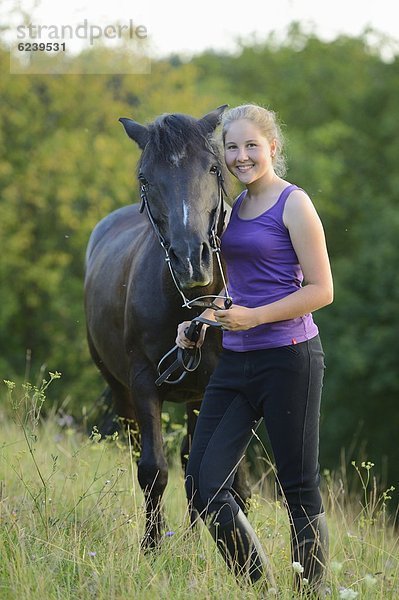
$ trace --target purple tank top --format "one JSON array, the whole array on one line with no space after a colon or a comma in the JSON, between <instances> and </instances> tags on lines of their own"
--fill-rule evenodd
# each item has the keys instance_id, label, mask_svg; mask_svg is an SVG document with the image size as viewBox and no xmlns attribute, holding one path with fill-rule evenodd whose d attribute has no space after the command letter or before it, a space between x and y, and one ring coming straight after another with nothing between
<instances>
[{"instance_id":1,"label":"purple tank top","mask_svg":"<svg viewBox=\"0 0 399 600\"><path fill-rule=\"evenodd\" d=\"M298 290L302 286L303 275L287 229L284 224L282 217L286 200L292 191L299 188L294 185L289 185L283 191L274 205L254 219L242 219L238 214L240 206L247 192L246 190L239 196L232 209L230 220L221 239L221 252L227 266L228 288L234 304L252 308L272 303ZM310 313L298 318L260 325L245 331L223 331L223 347L238 352L284 346L310 339L318 334L318 329Z\"/></svg>"}]
</instances>

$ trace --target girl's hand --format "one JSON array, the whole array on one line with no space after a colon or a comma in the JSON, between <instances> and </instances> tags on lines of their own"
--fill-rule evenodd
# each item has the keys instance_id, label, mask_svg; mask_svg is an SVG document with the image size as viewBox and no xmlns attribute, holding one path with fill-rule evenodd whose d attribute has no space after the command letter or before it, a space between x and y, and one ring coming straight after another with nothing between
<instances>
[{"instance_id":1,"label":"girl's hand","mask_svg":"<svg viewBox=\"0 0 399 600\"><path fill-rule=\"evenodd\" d=\"M199 338L196 343L188 339L185 334L186 330L190 327L191 321L184 321L178 325L177 336L175 342L177 346L183 349L187 349L197 347L201 347L204 342L206 330L209 325L203 324L201 329Z\"/></svg>"},{"instance_id":2,"label":"girl's hand","mask_svg":"<svg viewBox=\"0 0 399 600\"><path fill-rule=\"evenodd\" d=\"M257 324L254 309L249 308L233 304L230 308L226 310L222 309L213 311L216 321L222 324L223 329L235 331L246 330L256 326Z\"/></svg>"}]
</instances>

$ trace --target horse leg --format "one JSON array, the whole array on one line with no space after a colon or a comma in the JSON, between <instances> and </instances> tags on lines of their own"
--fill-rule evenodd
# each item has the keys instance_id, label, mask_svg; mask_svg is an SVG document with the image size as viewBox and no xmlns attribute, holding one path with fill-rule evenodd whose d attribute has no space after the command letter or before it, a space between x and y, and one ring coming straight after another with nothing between
<instances>
[{"instance_id":1,"label":"horse leg","mask_svg":"<svg viewBox=\"0 0 399 600\"><path fill-rule=\"evenodd\" d=\"M122 384L109 372L97 351L89 333L88 332L87 337L89 349L93 360L109 387L109 389L103 392L102 397L107 405L104 414L103 422L99 428L101 435L110 435L121 428L116 421L116 416L123 420L125 426L130 423L135 422L136 418L130 392L126 387ZM111 391L112 402L108 402L109 390ZM137 440L135 440L135 447L137 444ZM132 426L132 431L136 428Z\"/></svg>"},{"instance_id":2,"label":"horse leg","mask_svg":"<svg viewBox=\"0 0 399 600\"><path fill-rule=\"evenodd\" d=\"M251 494L251 490L248 478L247 467L246 463L244 458L240 463L236 472L235 475L232 487L232 493L237 503L246 516L248 514L250 504Z\"/></svg>"},{"instance_id":3,"label":"horse leg","mask_svg":"<svg viewBox=\"0 0 399 600\"><path fill-rule=\"evenodd\" d=\"M146 515L145 534L141 544L144 550L156 548L161 540L163 521L161 507L162 497L168 480L168 469L163 447L161 420L162 403L154 383L156 378L155 374L151 366L144 362L140 365L135 361L131 377L131 388L134 396L136 414L141 436L141 454L138 464L138 480L144 494Z\"/></svg>"},{"instance_id":4,"label":"horse leg","mask_svg":"<svg viewBox=\"0 0 399 600\"><path fill-rule=\"evenodd\" d=\"M199 410L201 405L201 401L194 401L186 404L187 424L187 433L183 439L180 451L181 462L184 474L185 476L187 466L189 453L191 449L192 440ZM199 515L197 510L189 502L189 510L190 522L192 525L197 522Z\"/></svg>"}]
</instances>

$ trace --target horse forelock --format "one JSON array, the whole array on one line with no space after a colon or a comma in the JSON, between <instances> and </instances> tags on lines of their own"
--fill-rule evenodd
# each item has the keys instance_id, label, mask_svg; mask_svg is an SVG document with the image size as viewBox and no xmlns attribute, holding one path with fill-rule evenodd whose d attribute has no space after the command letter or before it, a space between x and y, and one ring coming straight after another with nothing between
<instances>
[{"instance_id":1,"label":"horse forelock","mask_svg":"<svg viewBox=\"0 0 399 600\"><path fill-rule=\"evenodd\" d=\"M149 127L149 139L146 148L146 158L165 161L174 166L178 166L183 159L193 157L198 155L199 150L206 150L213 154L217 154L215 149L196 119L187 115L177 114L167 114L159 116Z\"/></svg>"}]
</instances>

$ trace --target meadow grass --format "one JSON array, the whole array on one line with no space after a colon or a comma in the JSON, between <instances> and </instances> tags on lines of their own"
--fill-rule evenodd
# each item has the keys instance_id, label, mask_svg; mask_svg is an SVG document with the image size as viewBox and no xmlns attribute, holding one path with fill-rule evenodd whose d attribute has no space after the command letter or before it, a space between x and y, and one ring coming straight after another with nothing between
<instances>
[{"instance_id":1,"label":"meadow grass","mask_svg":"<svg viewBox=\"0 0 399 600\"><path fill-rule=\"evenodd\" d=\"M170 472L164 503L166 529L160 549L147 555L139 549L144 527L143 496L137 481L135 460L126 443L115 436L101 440L96 430L90 436L67 420L51 412L44 421L40 415L46 387L57 374L39 387L25 385L20 395L10 382L1 397L3 407L7 401L11 408L3 410L0 452L0 599L58 600L65 599L184 599L189 598L226 600L268 597L258 589L239 586L224 564L209 534L201 524L190 530L184 491L183 475L177 460L178 451L169 452ZM329 520L331 551L328 579L329 598L399 599L399 566L398 535L388 516L389 491L379 495L373 483L371 462L352 467L360 483L360 493L348 494L345 476L326 474L323 491ZM277 598L293 599L292 585L293 573L289 551L289 529L287 515L280 499L273 494L273 480L254 482L250 518L270 557L278 588Z\"/></svg>"}]
</instances>

